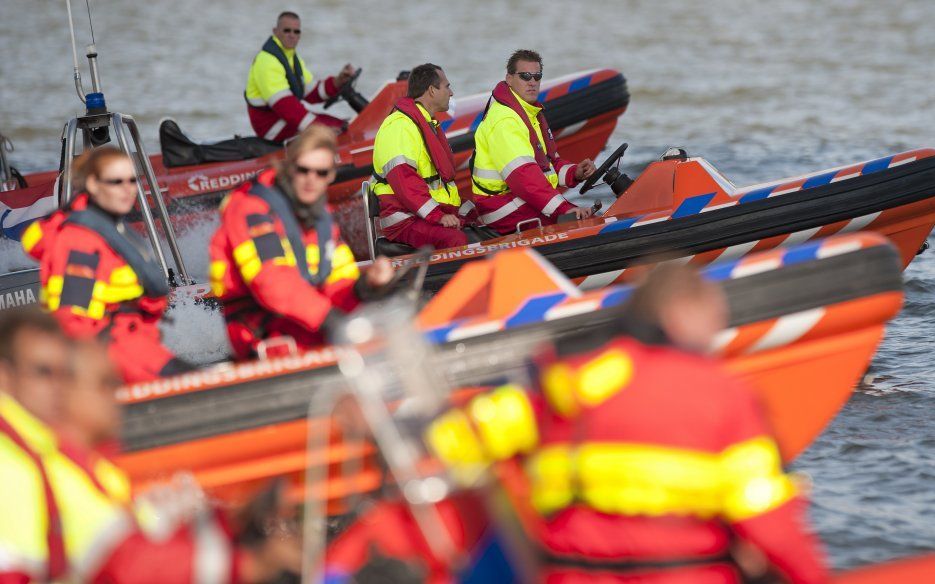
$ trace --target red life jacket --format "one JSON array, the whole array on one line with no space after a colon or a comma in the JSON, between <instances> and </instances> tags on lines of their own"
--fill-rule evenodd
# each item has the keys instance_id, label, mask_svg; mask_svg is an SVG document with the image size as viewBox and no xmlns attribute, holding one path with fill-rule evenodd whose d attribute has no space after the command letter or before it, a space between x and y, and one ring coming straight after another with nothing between
<instances>
[{"instance_id":1,"label":"red life jacket","mask_svg":"<svg viewBox=\"0 0 935 584\"><path fill-rule=\"evenodd\" d=\"M456 172L454 162L454 157L448 141L443 132L439 135L435 127L427 121L414 100L408 97L397 100L395 108L412 120L419 130L423 138L427 151L440 179L446 183L454 181Z\"/></svg>"},{"instance_id":2,"label":"red life jacket","mask_svg":"<svg viewBox=\"0 0 935 584\"><path fill-rule=\"evenodd\" d=\"M534 151L537 164L544 172L548 172L552 167L552 161L558 158L557 147L547 121L542 104L538 101L532 105L541 109L537 116L541 129L546 151L542 152L542 146L525 110L518 101L506 82L502 81L497 84L492 93L492 99L513 110L525 124L529 132L529 139Z\"/></svg>"}]
</instances>

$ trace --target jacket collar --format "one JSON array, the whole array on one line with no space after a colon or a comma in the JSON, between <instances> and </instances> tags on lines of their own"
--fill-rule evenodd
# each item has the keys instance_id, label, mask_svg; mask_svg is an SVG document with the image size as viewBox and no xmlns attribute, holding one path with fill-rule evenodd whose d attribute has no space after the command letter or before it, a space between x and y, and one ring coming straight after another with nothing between
<instances>
[{"instance_id":1,"label":"jacket collar","mask_svg":"<svg viewBox=\"0 0 935 584\"><path fill-rule=\"evenodd\" d=\"M415 104L417 108L423 115L426 120L433 125L437 125L437 121L432 117L424 106L419 102L414 100Z\"/></svg>"},{"instance_id":2,"label":"jacket collar","mask_svg":"<svg viewBox=\"0 0 935 584\"><path fill-rule=\"evenodd\" d=\"M0 414L33 451L40 455L49 453L57 449L57 439L52 429L29 412L11 396L0 391Z\"/></svg>"},{"instance_id":3,"label":"jacket collar","mask_svg":"<svg viewBox=\"0 0 935 584\"><path fill-rule=\"evenodd\" d=\"M535 104L531 104L526 101L517 94L510 88L510 92L526 113L532 122L538 123L537 117L542 110L542 106L537 101Z\"/></svg>"},{"instance_id":4,"label":"jacket collar","mask_svg":"<svg viewBox=\"0 0 935 584\"><path fill-rule=\"evenodd\" d=\"M283 52L286 57L291 60L296 51L295 49L289 49L285 48L279 39L275 35L271 35L271 39Z\"/></svg>"}]
</instances>

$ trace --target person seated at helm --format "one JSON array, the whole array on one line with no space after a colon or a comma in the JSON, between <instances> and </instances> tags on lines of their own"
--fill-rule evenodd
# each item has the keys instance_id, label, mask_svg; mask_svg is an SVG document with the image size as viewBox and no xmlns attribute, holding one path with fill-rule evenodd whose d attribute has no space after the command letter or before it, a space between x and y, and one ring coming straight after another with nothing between
<instances>
[{"instance_id":1,"label":"person seated at helm","mask_svg":"<svg viewBox=\"0 0 935 584\"><path fill-rule=\"evenodd\" d=\"M321 327L335 314L352 310L359 302L390 282L394 271L387 257L378 257L361 278L352 251L344 242L327 206L327 187L335 178L336 141L334 131L322 126L311 126L289 144L283 161L259 174L254 181L241 186L225 198L221 205L221 224L210 241L210 278L213 291L222 304L230 340L237 360L258 356L258 345L265 340L276 337L291 337L300 351L322 344Z\"/></svg>"},{"instance_id":2,"label":"person seated at helm","mask_svg":"<svg viewBox=\"0 0 935 584\"><path fill-rule=\"evenodd\" d=\"M574 186L597 170L592 160L586 158L576 165L560 157L538 97L543 68L541 56L533 50L516 50L508 60L506 77L494 89L482 121L475 132L475 152L471 167L474 199L480 221L500 234L513 233L521 222L538 219L543 225L554 224L559 216L572 211L579 220L591 216L591 209L573 205L564 198L559 189ZM525 227L535 227L531 222Z\"/></svg>"},{"instance_id":3,"label":"person seated at helm","mask_svg":"<svg viewBox=\"0 0 935 584\"><path fill-rule=\"evenodd\" d=\"M315 82L312 74L296 51L296 47L301 37L301 22L296 12L284 11L279 16L270 36L254 59L249 72L245 93L250 123L257 136L272 141L281 142L296 135L313 123L328 125L340 130L344 121L324 115L317 116L308 110L307 106L324 102L338 95L355 70L351 64L346 64L338 75Z\"/></svg>"},{"instance_id":4,"label":"person seated at helm","mask_svg":"<svg viewBox=\"0 0 935 584\"><path fill-rule=\"evenodd\" d=\"M125 216L133 209L138 193L134 164L126 154L112 147L102 147L86 153L76 164L79 194L64 208L43 221L33 223L23 235L22 242L26 251L40 262L41 304L57 318L67 335L78 339L99 338L107 343L109 352L126 383L146 381L192 370L193 366L177 357L162 344L159 324L167 307L168 283L151 247L126 225Z\"/></svg>"},{"instance_id":5,"label":"person seated at helm","mask_svg":"<svg viewBox=\"0 0 935 584\"><path fill-rule=\"evenodd\" d=\"M447 111L453 93L444 71L437 65L427 63L413 68L408 80L407 97L400 99L377 131L374 148L374 191L380 203L380 222L383 234L387 239L416 247L430 245L436 249L462 246L468 243L465 233L461 231L474 204L468 201L462 205L455 179L454 158L446 136L435 117L437 113Z\"/></svg>"}]
</instances>

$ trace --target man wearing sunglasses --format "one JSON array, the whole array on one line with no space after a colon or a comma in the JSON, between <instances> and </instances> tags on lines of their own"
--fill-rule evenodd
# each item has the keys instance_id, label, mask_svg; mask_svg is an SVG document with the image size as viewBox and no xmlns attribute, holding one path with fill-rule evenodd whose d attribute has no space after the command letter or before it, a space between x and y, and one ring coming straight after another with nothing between
<instances>
[{"instance_id":1,"label":"man wearing sunglasses","mask_svg":"<svg viewBox=\"0 0 935 584\"><path fill-rule=\"evenodd\" d=\"M542 58L536 51L516 50L508 60L506 78L494 88L483 119L475 133L475 153L471 163L474 200L480 221L501 234L513 233L519 224L526 222L525 227L533 227L536 218L544 224L552 224L563 214L574 212L578 220L591 216L590 209L573 205L564 198L559 189L572 187L592 174L596 169L592 160L586 158L576 165L560 157L538 97L542 73Z\"/></svg>"},{"instance_id":2,"label":"man wearing sunglasses","mask_svg":"<svg viewBox=\"0 0 935 584\"><path fill-rule=\"evenodd\" d=\"M229 337L236 359L245 359L277 353L272 347L306 350L323 344L322 328L337 315L353 310L358 303L389 283L394 273L388 258L378 257L361 276L352 252L343 240L327 206L327 187L336 177L335 160L337 148L334 134L329 128L313 125L288 144L285 158L273 168L260 173L255 180L233 191L221 204L221 224L210 242L210 279L213 292L222 304Z\"/></svg>"},{"instance_id":3,"label":"man wearing sunglasses","mask_svg":"<svg viewBox=\"0 0 935 584\"><path fill-rule=\"evenodd\" d=\"M436 113L447 111L453 93L444 71L437 65L427 63L413 68L408 81L408 95L396 103L394 110L383 122L375 138L373 190L380 202L381 227L386 238L415 247L430 245L437 249L462 246L469 242L461 230L465 216L474 206L469 201L462 205L455 179L454 157L444 132L435 118Z\"/></svg>"},{"instance_id":4,"label":"man wearing sunglasses","mask_svg":"<svg viewBox=\"0 0 935 584\"><path fill-rule=\"evenodd\" d=\"M120 422L113 389L121 382L108 358L108 350L96 341L69 341L53 316L33 307L19 307L0 312L0 484L4 484L0 507L0 583L53 582L95 582L176 583L202 582L208 573L212 582L267 582L284 569L299 570L301 561L295 540L274 532L249 546L236 544L220 511L202 503L205 495L194 487L164 486L132 502L128 477L96 450L100 439L112 439ZM296 553L284 553L291 544Z\"/></svg>"},{"instance_id":5,"label":"man wearing sunglasses","mask_svg":"<svg viewBox=\"0 0 935 584\"><path fill-rule=\"evenodd\" d=\"M337 129L343 125L343 121L326 115L316 116L309 111L306 106L323 102L337 95L355 70L351 64L346 64L338 75L313 83L313 76L295 50L302 32L300 19L296 13L287 11L280 14L273 32L253 61L248 77L245 95L250 122L257 135L268 140L280 142L292 137L313 123L328 125Z\"/></svg>"}]
</instances>

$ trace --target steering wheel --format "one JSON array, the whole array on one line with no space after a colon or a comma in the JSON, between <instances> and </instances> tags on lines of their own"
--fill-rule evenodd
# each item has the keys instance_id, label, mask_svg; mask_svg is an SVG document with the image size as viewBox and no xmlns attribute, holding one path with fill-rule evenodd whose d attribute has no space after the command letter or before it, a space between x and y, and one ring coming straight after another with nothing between
<instances>
[{"instance_id":1,"label":"steering wheel","mask_svg":"<svg viewBox=\"0 0 935 584\"><path fill-rule=\"evenodd\" d=\"M344 84L336 95L330 98L324 103L323 108L328 109L338 101L343 98L345 98L349 92L353 90L353 87L356 81L362 72L362 68L358 68Z\"/></svg>"},{"instance_id":2,"label":"steering wheel","mask_svg":"<svg viewBox=\"0 0 935 584\"><path fill-rule=\"evenodd\" d=\"M621 159L628 147L628 143L624 143L614 151L601 165L595 172L590 175L582 185L579 192L583 194L593 188L599 179L603 177L610 167Z\"/></svg>"}]
</instances>

